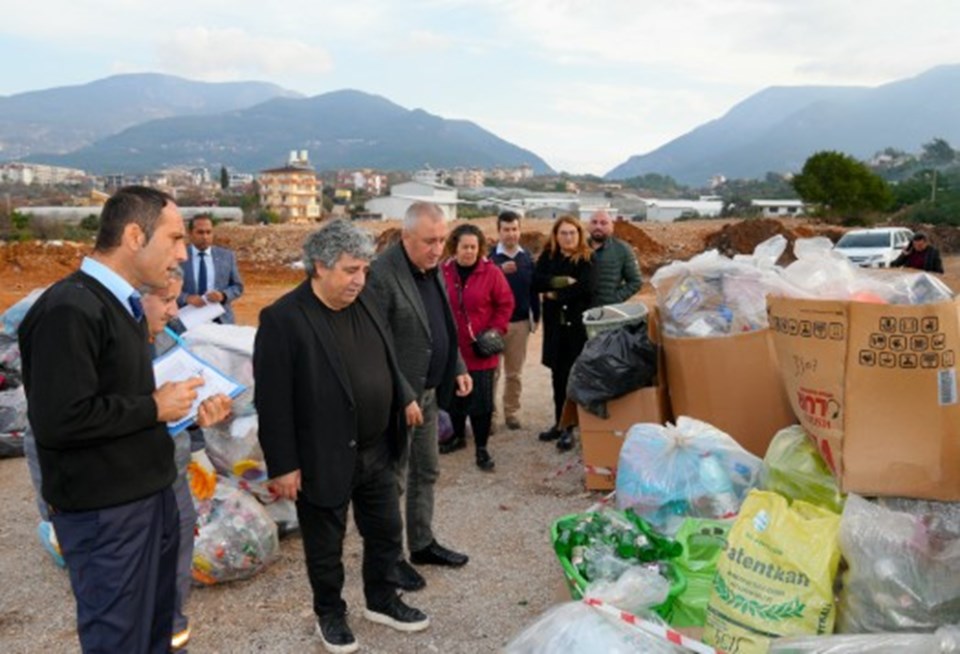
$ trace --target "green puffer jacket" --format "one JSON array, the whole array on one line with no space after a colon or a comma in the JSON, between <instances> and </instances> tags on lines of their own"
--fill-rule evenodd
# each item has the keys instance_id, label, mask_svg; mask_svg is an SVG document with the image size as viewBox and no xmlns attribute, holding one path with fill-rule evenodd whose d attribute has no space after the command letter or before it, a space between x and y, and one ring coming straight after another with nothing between
<instances>
[{"instance_id":1,"label":"green puffer jacket","mask_svg":"<svg viewBox=\"0 0 960 654\"><path fill-rule=\"evenodd\" d=\"M592 306L615 304L624 302L638 292L642 285L641 274L632 248L625 242L610 235L602 248L594 251L593 258L593 283Z\"/></svg>"}]
</instances>

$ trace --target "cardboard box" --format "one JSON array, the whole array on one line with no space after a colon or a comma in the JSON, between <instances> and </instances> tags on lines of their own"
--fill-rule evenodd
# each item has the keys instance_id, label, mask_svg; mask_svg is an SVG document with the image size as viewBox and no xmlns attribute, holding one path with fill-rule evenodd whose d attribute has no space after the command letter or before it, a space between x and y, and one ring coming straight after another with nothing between
<instances>
[{"instance_id":1,"label":"cardboard box","mask_svg":"<svg viewBox=\"0 0 960 654\"><path fill-rule=\"evenodd\" d=\"M684 415L707 422L730 435L747 450L759 457L763 457L774 435L781 429L797 422L784 390L770 329L765 329L733 336L710 338L678 338L664 336L667 384L673 415Z\"/></svg>"},{"instance_id":2,"label":"cardboard box","mask_svg":"<svg viewBox=\"0 0 960 654\"><path fill-rule=\"evenodd\" d=\"M960 304L953 302L911 306L772 298L767 301L776 347L783 365L781 373L792 407L837 476L844 491L868 495L898 496L949 501L960 501L960 405L957 392L956 357L960 347Z\"/></svg>"},{"instance_id":3,"label":"cardboard box","mask_svg":"<svg viewBox=\"0 0 960 654\"><path fill-rule=\"evenodd\" d=\"M613 490L615 486L615 472L619 462L619 454L628 430L635 424L645 422L661 424L667 420L666 393L660 386L639 389L607 403L608 419L602 419L588 412L582 407L577 407L583 461L587 469L585 476L585 487L590 490ZM601 469L591 471L590 467Z\"/></svg>"}]
</instances>

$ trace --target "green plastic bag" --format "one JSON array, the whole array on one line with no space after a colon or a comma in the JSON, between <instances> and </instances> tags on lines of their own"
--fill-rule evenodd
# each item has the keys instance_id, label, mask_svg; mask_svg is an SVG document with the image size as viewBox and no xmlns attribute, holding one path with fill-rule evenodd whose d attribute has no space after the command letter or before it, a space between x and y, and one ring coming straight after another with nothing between
<instances>
[{"instance_id":1,"label":"green plastic bag","mask_svg":"<svg viewBox=\"0 0 960 654\"><path fill-rule=\"evenodd\" d=\"M687 579L686 589L674 600L668 620L673 627L701 627L705 624L707 607L718 560L726 545L726 539L733 521L688 518L682 524L674 538L683 545L683 553L672 561Z\"/></svg>"},{"instance_id":2,"label":"green plastic bag","mask_svg":"<svg viewBox=\"0 0 960 654\"><path fill-rule=\"evenodd\" d=\"M840 491L837 481L818 452L803 428L799 426L792 426L781 430L775 436L770 445L764 458L760 476L760 488L778 493L791 501L800 500L828 509L838 514L842 513L845 497Z\"/></svg>"}]
</instances>

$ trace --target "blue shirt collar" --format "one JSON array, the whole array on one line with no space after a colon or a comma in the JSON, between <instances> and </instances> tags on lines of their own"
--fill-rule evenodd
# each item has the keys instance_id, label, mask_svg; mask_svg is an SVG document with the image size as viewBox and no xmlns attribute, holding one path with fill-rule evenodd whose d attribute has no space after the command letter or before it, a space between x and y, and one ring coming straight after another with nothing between
<instances>
[{"instance_id":1,"label":"blue shirt collar","mask_svg":"<svg viewBox=\"0 0 960 654\"><path fill-rule=\"evenodd\" d=\"M133 286L112 269L93 258L85 257L81 265L81 271L97 280L113 294L132 317L133 311L128 300L132 294L139 298L140 294Z\"/></svg>"}]
</instances>

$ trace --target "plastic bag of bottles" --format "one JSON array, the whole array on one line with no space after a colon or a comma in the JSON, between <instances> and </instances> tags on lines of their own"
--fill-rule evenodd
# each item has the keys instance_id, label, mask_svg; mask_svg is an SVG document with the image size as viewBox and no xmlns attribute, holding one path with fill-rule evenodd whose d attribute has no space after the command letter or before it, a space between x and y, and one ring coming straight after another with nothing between
<instances>
[{"instance_id":1,"label":"plastic bag of bottles","mask_svg":"<svg viewBox=\"0 0 960 654\"><path fill-rule=\"evenodd\" d=\"M35 289L23 298L10 307L0 315L0 334L10 337L16 338L19 326L26 314L36 301L43 293L47 287Z\"/></svg>"},{"instance_id":2,"label":"plastic bag of bottles","mask_svg":"<svg viewBox=\"0 0 960 654\"><path fill-rule=\"evenodd\" d=\"M632 508L655 527L669 534L675 533L686 517L721 519L735 517L747 492L755 487L761 465L761 460L745 450L727 434L704 422L681 415L675 425L636 424L630 429L620 453L616 483L616 502L619 509Z\"/></svg>"},{"instance_id":3,"label":"plastic bag of bottles","mask_svg":"<svg viewBox=\"0 0 960 654\"><path fill-rule=\"evenodd\" d=\"M667 620L673 627L701 627L705 624L707 607L719 558L726 547L726 539L733 521L724 521L687 518L683 523L675 537L683 548L681 555L673 561L686 581L686 588L673 601Z\"/></svg>"},{"instance_id":4,"label":"plastic bag of bottles","mask_svg":"<svg viewBox=\"0 0 960 654\"><path fill-rule=\"evenodd\" d=\"M247 326L225 325L214 323L205 323L194 327L183 334L183 339L190 351L234 380L245 386L246 390L233 400L232 411L234 416L252 415L256 412L253 405L254 383L252 357L256 328Z\"/></svg>"},{"instance_id":5,"label":"plastic bag of bottles","mask_svg":"<svg viewBox=\"0 0 960 654\"><path fill-rule=\"evenodd\" d=\"M192 572L195 582L201 585L211 585L251 577L275 559L279 550L277 527L264 508L253 497L230 484L228 480L219 479L212 499L201 503L198 518L199 530L195 538Z\"/></svg>"},{"instance_id":6,"label":"plastic bag of bottles","mask_svg":"<svg viewBox=\"0 0 960 654\"><path fill-rule=\"evenodd\" d=\"M666 640L639 630L613 618L582 602L572 602L553 607L508 643L504 651L509 654L553 654L559 652L575 652L579 654L633 654L640 651L649 654L678 654L689 651ZM664 588L647 572L640 571L623 575L618 582L590 585L590 595L620 609L626 610L647 620L660 622L649 610L659 598Z\"/></svg>"},{"instance_id":7,"label":"plastic bag of bottles","mask_svg":"<svg viewBox=\"0 0 960 654\"><path fill-rule=\"evenodd\" d=\"M642 387L648 387L656 384L658 351L656 346L650 341L646 323L642 322L603 332L587 341L571 370L568 381L567 396L593 414L603 418L608 418L606 402Z\"/></svg>"},{"instance_id":8,"label":"plastic bag of bottles","mask_svg":"<svg viewBox=\"0 0 960 654\"><path fill-rule=\"evenodd\" d=\"M960 503L885 498L872 502L852 494L847 499L841 522L840 545L848 566L842 577L843 587L839 596L838 631L842 633L885 632L929 632L942 625L960 623Z\"/></svg>"},{"instance_id":9,"label":"plastic bag of bottles","mask_svg":"<svg viewBox=\"0 0 960 654\"><path fill-rule=\"evenodd\" d=\"M450 440L453 436L453 427L452 420L448 412L442 410L438 410L438 443L444 443Z\"/></svg>"},{"instance_id":10,"label":"plastic bag of bottles","mask_svg":"<svg viewBox=\"0 0 960 654\"><path fill-rule=\"evenodd\" d=\"M23 434L28 427L27 408L27 403L23 386L6 391L0 391L0 458L18 457L23 456Z\"/></svg>"},{"instance_id":11,"label":"plastic bag of bottles","mask_svg":"<svg viewBox=\"0 0 960 654\"><path fill-rule=\"evenodd\" d=\"M759 484L762 489L776 492L791 500L801 499L812 504L826 508L839 514L843 509L844 497L835 478L805 431L801 426L795 425L779 431L770 444L763 461Z\"/></svg>"},{"instance_id":12,"label":"plastic bag of bottles","mask_svg":"<svg viewBox=\"0 0 960 654\"><path fill-rule=\"evenodd\" d=\"M955 654L960 652L960 629L954 626L939 628L934 634L895 634L891 633L797 637L777 639L771 645L770 654Z\"/></svg>"}]
</instances>

